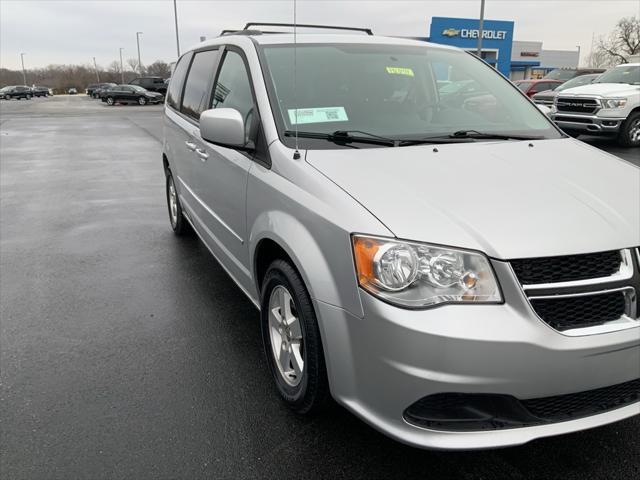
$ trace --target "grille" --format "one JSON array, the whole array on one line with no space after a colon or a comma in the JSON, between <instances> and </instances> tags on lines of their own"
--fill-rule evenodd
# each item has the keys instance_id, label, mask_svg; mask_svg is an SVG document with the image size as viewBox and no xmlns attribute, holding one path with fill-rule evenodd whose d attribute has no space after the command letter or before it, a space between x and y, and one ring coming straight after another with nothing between
<instances>
[{"instance_id":1,"label":"grille","mask_svg":"<svg viewBox=\"0 0 640 480\"><path fill-rule=\"evenodd\" d=\"M561 122L579 123L588 124L593 124L593 121L589 118L570 117L568 116L556 115L555 118L556 121Z\"/></svg>"},{"instance_id":2,"label":"grille","mask_svg":"<svg viewBox=\"0 0 640 480\"><path fill-rule=\"evenodd\" d=\"M585 113L589 114L594 113L598 110L599 106L598 102L593 99L562 98L558 98L556 106L558 111L564 112Z\"/></svg>"},{"instance_id":3,"label":"grille","mask_svg":"<svg viewBox=\"0 0 640 480\"><path fill-rule=\"evenodd\" d=\"M539 317L552 327L560 331L599 325L618 319L625 314L626 302L625 295L621 290L607 293L581 296L538 299L531 299L530 302Z\"/></svg>"},{"instance_id":4,"label":"grille","mask_svg":"<svg viewBox=\"0 0 640 480\"><path fill-rule=\"evenodd\" d=\"M631 381L611 386L588 391L551 397L520 401L530 413L539 418L548 421L559 421L591 415L623 406L640 400L640 378Z\"/></svg>"},{"instance_id":5,"label":"grille","mask_svg":"<svg viewBox=\"0 0 640 480\"><path fill-rule=\"evenodd\" d=\"M526 285L572 281L611 276L619 270L622 258L618 250L598 253L564 256L513 260L511 264L520 282Z\"/></svg>"}]
</instances>

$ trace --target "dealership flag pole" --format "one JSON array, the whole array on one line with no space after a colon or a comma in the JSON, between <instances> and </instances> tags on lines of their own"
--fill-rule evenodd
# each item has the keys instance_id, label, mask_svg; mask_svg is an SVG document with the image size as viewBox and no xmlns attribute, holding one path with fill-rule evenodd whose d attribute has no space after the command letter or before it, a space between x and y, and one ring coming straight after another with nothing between
<instances>
[{"instance_id":1,"label":"dealership flag pole","mask_svg":"<svg viewBox=\"0 0 640 480\"><path fill-rule=\"evenodd\" d=\"M480 14L478 34L477 51L477 56L482 59L482 45L484 17L485 4L485 0L481 0L481 9Z\"/></svg>"}]
</instances>

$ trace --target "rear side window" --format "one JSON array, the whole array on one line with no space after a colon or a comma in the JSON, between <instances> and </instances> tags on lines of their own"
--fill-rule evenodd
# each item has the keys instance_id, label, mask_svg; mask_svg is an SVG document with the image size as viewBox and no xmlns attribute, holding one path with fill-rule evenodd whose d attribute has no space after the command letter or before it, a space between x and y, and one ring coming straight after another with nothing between
<instances>
[{"instance_id":1,"label":"rear side window","mask_svg":"<svg viewBox=\"0 0 640 480\"><path fill-rule=\"evenodd\" d=\"M210 50L196 53L187 77L181 111L188 116L198 119L201 112L206 109L206 104L212 79L215 73L215 65L218 54L218 50Z\"/></svg>"},{"instance_id":2,"label":"rear side window","mask_svg":"<svg viewBox=\"0 0 640 480\"><path fill-rule=\"evenodd\" d=\"M167 97L167 104L178 111L179 107L182 88L185 76L189 66L192 55L190 53L186 54L180 59L175 67L168 90Z\"/></svg>"}]
</instances>

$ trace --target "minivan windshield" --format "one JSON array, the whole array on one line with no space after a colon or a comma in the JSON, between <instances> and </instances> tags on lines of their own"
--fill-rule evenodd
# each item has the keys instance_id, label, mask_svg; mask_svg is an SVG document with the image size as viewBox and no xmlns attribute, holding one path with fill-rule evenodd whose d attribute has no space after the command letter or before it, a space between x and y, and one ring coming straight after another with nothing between
<instances>
[{"instance_id":1,"label":"minivan windshield","mask_svg":"<svg viewBox=\"0 0 640 480\"><path fill-rule=\"evenodd\" d=\"M285 138L293 131L327 135L351 132L388 139L415 140L431 137L456 135L468 131L484 134L541 138L559 138L563 137L549 120L507 80L482 61L463 51L419 46L357 44L297 44L297 74L294 81L294 49L292 44L263 46L262 50L270 97L282 139L288 146L293 144ZM312 147L323 148L316 139Z\"/></svg>"},{"instance_id":2,"label":"minivan windshield","mask_svg":"<svg viewBox=\"0 0 640 480\"><path fill-rule=\"evenodd\" d=\"M609 69L598 78L594 83L618 83L636 85L640 85L640 65L630 65L628 66L620 66Z\"/></svg>"}]
</instances>

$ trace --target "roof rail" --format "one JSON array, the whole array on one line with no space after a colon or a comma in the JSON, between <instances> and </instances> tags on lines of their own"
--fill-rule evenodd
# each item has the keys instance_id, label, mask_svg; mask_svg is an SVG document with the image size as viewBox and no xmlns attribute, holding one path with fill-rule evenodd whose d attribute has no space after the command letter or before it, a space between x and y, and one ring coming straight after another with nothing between
<instances>
[{"instance_id":1,"label":"roof rail","mask_svg":"<svg viewBox=\"0 0 640 480\"><path fill-rule=\"evenodd\" d=\"M325 25L303 24L281 23L270 23L250 22L245 25L244 30L247 31L251 30L251 27L261 26L276 27L288 27L295 28L293 27L311 28L328 29L335 30L356 31L365 33L368 35L373 35L372 29L368 28L349 27L339 26Z\"/></svg>"}]
</instances>

